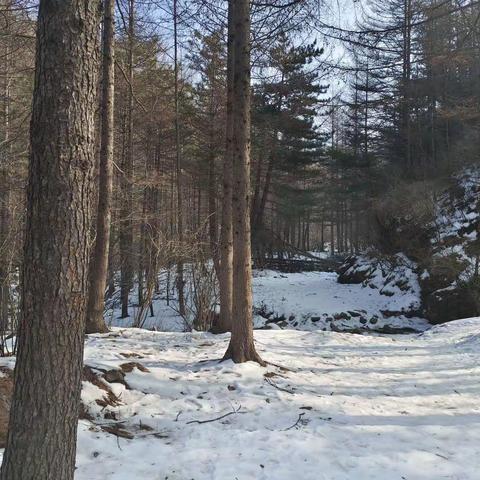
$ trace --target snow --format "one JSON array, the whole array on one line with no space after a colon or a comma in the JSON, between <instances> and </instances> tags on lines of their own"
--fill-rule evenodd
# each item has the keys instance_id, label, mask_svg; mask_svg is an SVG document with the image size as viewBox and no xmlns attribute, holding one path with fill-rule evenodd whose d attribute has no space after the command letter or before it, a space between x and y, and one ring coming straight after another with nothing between
<instances>
[{"instance_id":1,"label":"snow","mask_svg":"<svg viewBox=\"0 0 480 480\"><path fill-rule=\"evenodd\" d=\"M219 363L229 337L198 333L163 333L132 329L115 329L112 334L88 336L84 363L96 368L111 369L133 360L149 369L148 373L135 369L124 377L130 389L116 383L120 406L94 409L95 421L80 421L76 480L112 479L201 480L290 480L298 477L304 480L386 480L397 479L420 480L474 480L478 478L478 456L480 452L480 319L469 319L434 328L421 335L399 336L369 336L317 331L276 330L255 332L257 347L264 359L277 365L264 368L252 363L237 365L230 362ZM135 437L131 440L104 433L99 425L119 422ZM93 401L104 393L84 384L83 400ZM201 424L188 422L210 420L235 411L221 420ZM107 411L115 413L116 422L102 418ZM124 358L132 353L143 358Z\"/></svg>"},{"instance_id":2,"label":"snow","mask_svg":"<svg viewBox=\"0 0 480 480\"><path fill-rule=\"evenodd\" d=\"M331 329L333 323L338 329L364 327L359 318L375 319L375 328L387 325L399 328L406 327L423 330L429 326L425 320L416 317L410 318L400 314L395 316L384 316L383 312L396 312L411 311L420 308L420 287L411 269L404 269L394 278L406 280L414 287L410 290L403 291L398 288L393 281L387 285L390 295L385 294L386 287L383 286L383 278L377 269L376 274L377 278L373 278L366 284L337 284L337 274L326 272L309 272L286 274L273 271L261 271L255 272L253 286L254 304L257 309L262 306L264 311L273 312L279 317L284 316L290 327L304 330ZM349 319L334 317L343 312L360 312L362 316L355 316ZM266 321L258 315L255 320L256 327L264 325Z\"/></svg>"},{"instance_id":3,"label":"snow","mask_svg":"<svg viewBox=\"0 0 480 480\"><path fill-rule=\"evenodd\" d=\"M374 277L365 285L346 285L337 283L337 274L329 272L282 273L270 270L254 270L253 281L254 308L257 313L255 317L255 328L263 328L267 322L258 312L264 311L277 318L281 317L286 321L281 328L293 328L301 330L334 329L341 330L355 328L380 328L386 325L397 328L410 328L421 331L428 327L426 320L406 314L419 308L420 304L420 287L411 266L400 265L392 276L388 269L382 277L381 269L376 269ZM154 317L147 316L143 328L160 331L182 332L189 328L179 313L173 292L168 306L164 295L155 295L153 303ZM120 319L120 306L118 302L113 304L105 315L108 326L131 327L137 311L135 304L130 307L131 317ZM347 319L334 317L352 310L357 316ZM395 285L400 280L408 282L409 290L402 290ZM392 317L381 312L400 312ZM268 323L270 328L280 328L277 323ZM161 283L161 291L165 291L165 285ZM375 324L369 323L373 317ZM367 326L359 322L367 321ZM134 293L131 298L137 298Z\"/></svg>"}]
</instances>

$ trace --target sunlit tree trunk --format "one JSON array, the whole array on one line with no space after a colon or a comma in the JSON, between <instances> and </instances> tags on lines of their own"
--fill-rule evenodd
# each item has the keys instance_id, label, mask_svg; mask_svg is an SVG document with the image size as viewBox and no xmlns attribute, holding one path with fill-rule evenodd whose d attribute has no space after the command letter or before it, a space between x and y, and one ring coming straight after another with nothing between
<instances>
[{"instance_id":1,"label":"sunlit tree trunk","mask_svg":"<svg viewBox=\"0 0 480 480\"><path fill-rule=\"evenodd\" d=\"M254 347L252 311L253 305L252 288L251 241L250 216L250 103L251 98L250 85L250 11L249 0L235 0L233 23L235 31L234 52L233 116L233 167L232 212L233 236L233 292L232 315L232 331L230 343L225 357L230 358L236 363L254 361L264 364Z\"/></svg>"}]
</instances>

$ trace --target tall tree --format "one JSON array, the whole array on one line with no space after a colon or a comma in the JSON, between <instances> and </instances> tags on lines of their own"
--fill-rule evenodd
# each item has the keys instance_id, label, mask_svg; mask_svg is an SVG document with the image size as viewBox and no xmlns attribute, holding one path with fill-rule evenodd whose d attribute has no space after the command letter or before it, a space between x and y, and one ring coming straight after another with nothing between
<instances>
[{"instance_id":1,"label":"tall tree","mask_svg":"<svg viewBox=\"0 0 480 480\"><path fill-rule=\"evenodd\" d=\"M224 156L222 183L222 203L220 237L220 261L219 280L220 302L220 312L218 324L214 330L223 333L231 330L232 320L233 285L233 240L232 217L232 191L233 169L233 101L234 51L234 41L233 16L234 0L229 0L228 5L227 56L227 81L226 114L226 146Z\"/></svg>"},{"instance_id":2,"label":"tall tree","mask_svg":"<svg viewBox=\"0 0 480 480\"><path fill-rule=\"evenodd\" d=\"M19 334L19 346L15 374L15 386L12 404L7 444L0 475L1 480L73 479L75 466L76 438L80 397L87 289L88 285L89 236L94 166L95 137L94 133L97 81L99 6L97 1L73 0L41 0L38 13L36 69L31 127L31 147L27 201L27 211L22 290L22 316Z\"/></svg>"},{"instance_id":3,"label":"tall tree","mask_svg":"<svg viewBox=\"0 0 480 480\"><path fill-rule=\"evenodd\" d=\"M173 0L174 41L174 78L175 124L175 150L176 152L175 165L177 188L177 225L178 241L181 248L183 243L184 237L183 200L182 181L181 151L180 134L179 103L179 73L178 50L178 21L177 0ZM183 253L181 250L179 260L177 264L177 278L178 300L178 307L180 315L184 317L186 313L184 287L184 267L182 258Z\"/></svg>"},{"instance_id":4,"label":"tall tree","mask_svg":"<svg viewBox=\"0 0 480 480\"><path fill-rule=\"evenodd\" d=\"M96 234L94 250L90 266L90 281L86 325L86 333L102 333L108 330L103 317L105 292L107 277L110 236L113 173L114 105L114 22L115 0L104 0L103 37L102 82L101 117L101 128L98 201L96 225Z\"/></svg>"},{"instance_id":5,"label":"tall tree","mask_svg":"<svg viewBox=\"0 0 480 480\"><path fill-rule=\"evenodd\" d=\"M229 0L228 15L227 66L226 126L226 146L223 163L222 186L222 203L220 233L220 265L219 276L220 310L218 325L216 330L222 333L231 331L232 319L233 289L233 237L232 214L232 191L233 169L233 64L234 35L232 23L233 9L233 0Z\"/></svg>"},{"instance_id":6,"label":"tall tree","mask_svg":"<svg viewBox=\"0 0 480 480\"><path fill-rule=\"evenodd\" d=\"M122 223L119 233L121 273L121 306L122 310L121 317L125 318L129 316L129 294L133 284L134 267L133 262L133 209L134 205L133 198L134 165L133 148L134 123L133 118L134 96L134 62L135 32L135 0L128 0L128 25L126 25L127 43L127 69L126 78L128 85L127 104L126 108L125 145L122 165L121 182L122 197L121 204L121 217Z\"/></svg>"},{"instance_id":7,"label":"tall tree","mask_svg":"<svg viewBox=\"0 0 480 480\"><path fill-rule=\"evenodd\" d=\"M249 0L235 0L234 5L232 23L234 30L234 66L232 106L233 112L233 168L232 201L233 249L233 282L232 327L231 340L224 358L230 358L236 363L242 363L248 361L255 361L263 365L265 364L256 351L254 344L252 310L253 306L252 291L252 283L250 211L250 129L251 125L250 110L251 93L250 88L250 5Z\"/></svg>"},{"instance_id":8,"label":"tall tree","mask_svg":"<svg viewBox=\"0 0 480 480\"><path fill-rule=\"evenodd\" d=\"M5 36L2 52L0 56L0 75L1 85L0 95L2 99L0 114L1 121L0 130L0 329L6 330L8 323L8 315L10 284L9 266L8 237L10 226L10 188L8 178L8 165L10 161L11 148L10 147L10 91L12 79L11 68L11 38L9 38L12 20L10 17L12 6L10 1L6 1L4 6L1 2L0 7L4 9L0 23Z\"/></svg>"}]
</instances>

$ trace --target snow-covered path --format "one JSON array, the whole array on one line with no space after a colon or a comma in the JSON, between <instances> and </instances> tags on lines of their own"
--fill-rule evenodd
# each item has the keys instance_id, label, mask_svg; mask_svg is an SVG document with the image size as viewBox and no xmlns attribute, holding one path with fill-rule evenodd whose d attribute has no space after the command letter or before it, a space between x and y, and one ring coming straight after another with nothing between
<instances>
[{"instance_id":1,"label":"snow-covered path","mask_svg":"<svg viewBox=\"0 0 480 480\"><path fill-rule=\"evenodd\" d=\"M106 370L134 361L149 370L145 373L136 368L125 376L129 389L118 383L111 384L121 403L117 407L102 408L94 401L106 393L89 383L84 383L83 400L98 423L115 423L102 417L117 418L135 437L132 441L107 434L87 420L80 421L77 480L133 480L144 478L150 480L402 480L478 480L480 451L480 319L455 322L434 329L420 336L379 337L325 332L304 332L289 330L255 332L258 348L265 359L277 365L265 369L253 364L217 363L228 342L227 337L202 334L160 333L129 329L87 339L85 364ZM239 410L221 420L201 424L188 422L209 420Z\"/></svg>"}]
</instances>

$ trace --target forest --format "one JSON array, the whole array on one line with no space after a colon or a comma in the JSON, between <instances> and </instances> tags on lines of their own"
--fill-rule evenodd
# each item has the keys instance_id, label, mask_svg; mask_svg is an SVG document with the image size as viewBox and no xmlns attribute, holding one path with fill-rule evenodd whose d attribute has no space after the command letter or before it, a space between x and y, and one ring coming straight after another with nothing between
<instances>
[{"instance_id":1,"label":"forest","mask_svg":"<svg viewBox=\"0 0 480 480\"><path fill-rule=\"evenodd\" d=\"M143 477L161 480L407 480L478 480L480 365L480 2L467 0L61 0L0 0L0 480L132 480Z\"/></svg>"}]
</instances>

